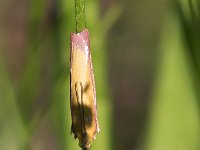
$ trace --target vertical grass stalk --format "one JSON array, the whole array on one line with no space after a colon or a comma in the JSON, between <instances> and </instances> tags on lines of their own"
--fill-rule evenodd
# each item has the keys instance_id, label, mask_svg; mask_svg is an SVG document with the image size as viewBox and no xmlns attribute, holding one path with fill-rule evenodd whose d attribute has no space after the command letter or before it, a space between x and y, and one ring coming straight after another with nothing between
<instances>
[{"instance_id":1,"label":"vertical grass stalk","mask_svg":"<svg viewBox=\"0 0 200 150\"><path fill-rule=\"evenodd\" d=\"M86 22L85 7L85 2L86 4L85 0L75 0L75 12L76 28L76 33L78 33L82 31L86 28Z\"/></svg>"}]
</instances>

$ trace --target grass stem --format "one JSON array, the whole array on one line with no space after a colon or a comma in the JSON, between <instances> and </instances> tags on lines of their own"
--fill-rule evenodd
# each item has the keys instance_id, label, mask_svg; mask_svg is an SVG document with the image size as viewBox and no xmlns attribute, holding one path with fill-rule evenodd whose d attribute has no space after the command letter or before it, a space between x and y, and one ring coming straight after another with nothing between
<instances>
[{"instance_id":1,"label":"grass stem","mask_svg":"<svg viewBox=\"0 0 200 150\"><path fill-rule=\"evenodd\" d=\"M83 31L86 27L86 22L85 7L85 2L86 4L85 0L75 0L75 12L76 28L76 33Z\"/></svg>"}]
</instances>

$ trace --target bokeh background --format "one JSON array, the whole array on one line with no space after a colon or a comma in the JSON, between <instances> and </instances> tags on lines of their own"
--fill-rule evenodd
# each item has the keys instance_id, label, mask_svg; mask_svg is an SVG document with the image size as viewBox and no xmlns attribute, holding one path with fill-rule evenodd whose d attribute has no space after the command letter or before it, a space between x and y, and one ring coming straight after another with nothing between
<instances>
[{"instance_id":1,"label":"bokeh background","mask_svg":"<svg viewBox=\"0 0 200 150\"><path fill-rule=\"evenodd\" d=\"M92 150L200 150L200 30L200 0L86 0L87 4L86 10L87 26L90 32L91 46L97 93L98 114L101 131L92 145ZM75 32L74 5L74 0L1 0L0 7L0 150L79 150L78 142L70 133L71 120L69 102L69 40L70 32Z\"/></svg>"}]
</instances>

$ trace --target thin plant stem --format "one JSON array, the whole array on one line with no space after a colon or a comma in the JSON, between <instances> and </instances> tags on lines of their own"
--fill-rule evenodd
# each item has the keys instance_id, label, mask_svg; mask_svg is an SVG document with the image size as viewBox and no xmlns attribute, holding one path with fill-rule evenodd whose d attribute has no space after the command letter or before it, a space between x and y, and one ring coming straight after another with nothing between
<instances>
[{"instance_id":1,"label":"thin plant stem","mask_svg":"<svg viewBox=\"0 0 200 150\"><path fill-rule=\"evenodd\" d=\"M90 148L82 148L82 150L90 150Z\"/></svg>"},{"instance_id":2,"label":"thin plant stem","mask_svg":"<svg viewBox=\"0 0 200 150\"><path fill-rule=\"evenodd\" d=\"M76 28L76 33L83 31L86 27L86 22L85 7L85 0L75 0L75 12Z\"/></svg>"}]
</instances>

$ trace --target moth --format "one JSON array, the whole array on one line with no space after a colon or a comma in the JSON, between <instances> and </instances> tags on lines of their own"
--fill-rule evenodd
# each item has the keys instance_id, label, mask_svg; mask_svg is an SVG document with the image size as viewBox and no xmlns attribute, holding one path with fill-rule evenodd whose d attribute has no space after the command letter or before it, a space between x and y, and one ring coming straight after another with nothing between
<instances>
[{"instance_id":1,"label":"moth","mask_svg":"<svg viewBox=\"0 0 200 150\"><path fill-rule=\"evenodd\" d=\"M93 69L90 50L89 31L86 29L79 33L71 33L70 57L70 102L72 122L71 130L74 135L75 140L77 137L79 141L79 146L83 148L84 149L89 149L90 147L90 143L95 137L96 133L100 131L97 118L96 94L94 78Z\"/></svg>"}]
</instances>

